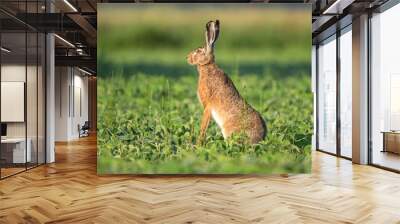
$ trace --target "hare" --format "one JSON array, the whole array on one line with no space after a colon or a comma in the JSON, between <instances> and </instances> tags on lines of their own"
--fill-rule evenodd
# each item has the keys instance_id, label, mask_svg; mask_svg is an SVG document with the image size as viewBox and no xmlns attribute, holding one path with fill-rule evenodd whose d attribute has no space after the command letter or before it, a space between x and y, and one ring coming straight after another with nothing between
<instances>
[{"instance_id":1,"label":"hare","mask_svg":"<svg viewBox=\"0 0 400 224\"><path fill-rule=\"evenodd\" d=\"M222 131L224 139L229 138L233 133L243 134L247 137L251 144L257 143L265 138L266 132L266 125L261 115L246 102L240 94L231 80L215 63L214 48L215 43L219 35L219 20L214 21L209 21L206 25L206 29L205 36L206 42L205 46L196 49L189 53L187 57L187 62L191 65L196 65L199 75L197 95L204 109L201 124L200 135L198 139L198 144L202 143L211 118L212 117Z\"/></svg>"}]
</instances>

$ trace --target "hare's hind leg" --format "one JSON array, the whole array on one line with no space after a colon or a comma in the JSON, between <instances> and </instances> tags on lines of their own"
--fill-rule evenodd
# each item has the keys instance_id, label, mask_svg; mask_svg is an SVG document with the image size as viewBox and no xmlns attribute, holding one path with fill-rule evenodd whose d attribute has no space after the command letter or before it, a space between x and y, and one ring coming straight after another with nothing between
<instances>
[{"instance_id":1,"label":"hare's hind leg","mask_svg":"<svg viewBox=\"0 0 400 224\"><path fill-rule=\"evenodd\" d=\"M210 122L211 116L211 112L209 108L210 107L205 107L202 118L200 130L200 134L199 137L197 141L197 145L203 144L202 143L206 133L206 131Z\"/></svg>"}]
</instances>

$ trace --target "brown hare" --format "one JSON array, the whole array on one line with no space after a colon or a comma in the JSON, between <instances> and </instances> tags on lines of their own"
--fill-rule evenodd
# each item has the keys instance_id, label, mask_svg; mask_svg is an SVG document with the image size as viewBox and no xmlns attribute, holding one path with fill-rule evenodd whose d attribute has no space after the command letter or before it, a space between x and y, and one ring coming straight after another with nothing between
<instances>
[{"instance_id":1,"label":"brown hare","mask_svg":"<svg viewBox=\"0 0 400 224\"><path fill-rule=\"evenodd\" d=\"M242 98L231 79L215 64L214 47L215 43L219 35L219 20L211 21L206 24L206 30L205 35L206 43L204 47L197 48L186 57L189 64L197 66L199 77L197 94L200 102L204 108L201 124L200 135L198 139L198 143L202 143L211 118L213 118L221 130L225 140L234 133L240 134L244 134L252 144L257 143L265 138L266 132L266 126L264 121L258 112L254 109Z\"/></svg>"}]
</instances>

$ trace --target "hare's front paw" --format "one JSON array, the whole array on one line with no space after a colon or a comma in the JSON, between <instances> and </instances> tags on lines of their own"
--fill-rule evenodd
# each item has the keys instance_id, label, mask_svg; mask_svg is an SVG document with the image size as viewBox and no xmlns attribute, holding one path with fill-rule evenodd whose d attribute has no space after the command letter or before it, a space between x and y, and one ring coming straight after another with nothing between
<instances>
[{"instance_id":1,"label":"hare's front paw","mask_svg":"<svg viewBox=\"0 0 400 224\"><path fill-rule=\"evenodd\" d=\"M196 146L203 146L204 141L204 137L203 136L199 136L196 142Z\"/></svg>"}]
</instances>

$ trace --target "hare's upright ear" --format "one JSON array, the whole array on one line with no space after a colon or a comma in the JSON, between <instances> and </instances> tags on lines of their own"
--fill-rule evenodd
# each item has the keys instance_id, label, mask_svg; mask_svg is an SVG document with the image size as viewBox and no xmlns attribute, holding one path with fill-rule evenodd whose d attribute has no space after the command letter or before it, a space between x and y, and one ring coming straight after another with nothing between
<instances>
[{"instance_id":1,"label":"hare's upright ear","mask_svg":"<svg viewBox=\"0 0 400 224\"><path fill-rule=\"evenodd\" d=\"M206 25L206 45L206 49L208 53L212 52L214 47L214 43L215 43L219 35L219 20L214 21L209 21Z\"/></svg>"},{"instance_id":2,"label":"hare's upright ear","mask_svg":"<svg viewBox=\"0 0 400 224\"><path fill-rule=\"evenodd\" d=\"M209 53L212 51L211 42L211 37L212 39L211 35L210 28L212 21L210 21L206 24L205 39L206 43L205 44L206 52Z\"/></svg>"},{"instance_id":3,"label":"hare's upright ear","mask_svg":"<svg viewBox=\"0 0 400 224\"><path fill-rule=\"evenodd\" d=\"M218 38L220 29L219 22L219 20L216 20L214 24L213 22L213 26L211 28L213 31L213 43L211 44L214 44Z\"/></svg>"}]
</instances>

